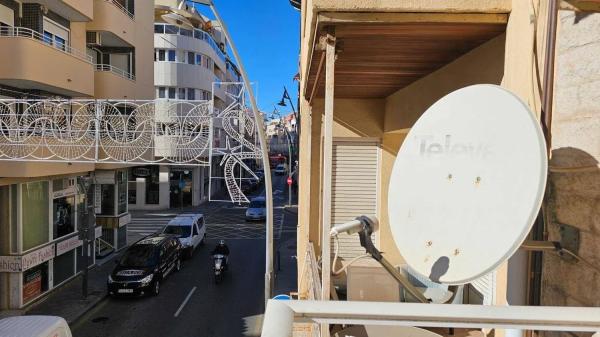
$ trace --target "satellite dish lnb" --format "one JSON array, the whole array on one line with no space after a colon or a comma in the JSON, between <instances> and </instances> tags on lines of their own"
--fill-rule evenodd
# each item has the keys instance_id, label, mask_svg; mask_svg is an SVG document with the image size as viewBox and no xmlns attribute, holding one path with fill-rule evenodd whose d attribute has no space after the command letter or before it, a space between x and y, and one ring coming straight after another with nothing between
<instances>
[{"instance_id":1,"label":"satellite dish lnb","mask_svg":"<svg viewBox=\"0 0 600 337\"><path fill-rule=\"evenodd\" d=\"M402 144L393 168L389 188L388 210L391 230L398 249L408 264L418 273L436 282L453 285L471 282L491 272L515 252L529 233L540 208L546 183L547 165L546 145L539 124L530 110L517 96L499 86L491 85L474 85L450 93L431 106L417 121Z\"/></svg>"}]
</instances>

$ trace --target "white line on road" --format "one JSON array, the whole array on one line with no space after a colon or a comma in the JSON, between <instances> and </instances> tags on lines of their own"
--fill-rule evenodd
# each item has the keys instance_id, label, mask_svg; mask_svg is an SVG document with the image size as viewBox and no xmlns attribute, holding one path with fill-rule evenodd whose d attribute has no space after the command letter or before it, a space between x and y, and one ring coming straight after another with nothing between
<instances>
[{"instance_id":1,"label":"white line on road","mask_svg":"<svg viewBox=\"0 0 600 337\"><path fill-rule=\"evenodd\" d=\"M178 309L175 313L174 316L175 318L178 317L178 316L189 300L192 294L194 293L197 288L198 287L194 286L189 293Z\"/></svg>"}]
</instances>

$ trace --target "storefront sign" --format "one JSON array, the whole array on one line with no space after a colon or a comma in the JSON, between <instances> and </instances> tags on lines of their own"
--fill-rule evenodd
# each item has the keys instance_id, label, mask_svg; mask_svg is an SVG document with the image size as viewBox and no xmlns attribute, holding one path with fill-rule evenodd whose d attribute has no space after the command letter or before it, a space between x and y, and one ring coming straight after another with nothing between
<instances>
[{"instance_id":1,"label":"storefront sign","mask_svg":"<svg viewBox=\"0 0 600 337\"><path fill-rule=\"evenodd\" d=\"M26 303L35 298L42 293L42 278L41 271L37 270L29 275L27 275L24 281L23 286L23 303Z\"/></svg>"},{"instance_id":2,"label":"storefront sign","mask_svg":"<svg viewBox=\"0 0 600 337\"><path fill-rule=\"evenodd\" d=\"M102 235L102 227L100 226L96 227L95 228L95 234L94 238L100 238Z\"/></svg>"},{"instance_id":3,"label":"storefront sign","mask_svg":"<svg viewBox=\"0 0 600 337\"><path fill-rule=\"evenodd\" d=\"M101 191L101 186L99 185L95 185L94 196L94 205L96 215L101 213L101 202L102 198Z\"/></svg>"},{"instance_id":4,"label":"storefront sign","mask_svg":"<svg viewBox=\"0 0 600 337\"><path fill-rule=\"evenodd\" d=\"M127 213L129 214L124 215L119 218L119 227L121 227L131 222L131 214Z\"/></svg>"},{"instance_id":5,"label":"storefront sign","mask_svg":"<svg viewBox=\"0 0 600 337\"><path fill-rule=\"evenodd\" d=\"M22 271L29 269L49 260L55 257L55 244L52 244L22 256Z\"/></svg>"},{"instance_id":6,"label":"storefront sign","mask_svg":"<svg viewBox=\"0 0 600 337\"><path fill-rule=\"evenodd\" d=\"M56 246L56 256L62 255L62 254L82 245L82 242L77 235L66 240L57 243Z\"/></svg>"},{"instance_id":7,"label":"storefront sign","mask_svg":"<svg viewBox=\"0 0 600 337\"><path fill-rule=\"evenodd\" d=\"M53 191L53 197L54 199L63 197L68 196L74 195L78 192L77 191L75 186L69 186L68 188L61 190L57 191Z\"/></svg>"},{"instance_id":8,"label":"storefront sign","mask_svg":"<svg viewBox=\"0 0 600 337\"><path fill-rule=\"evenodd\" d=\"M0 272L20 272L21 270L21 256L0 256Z\"/></svg>"},{"instance_id":9,"label":"storefront sign","mask_svg":"<svg viewBox=\"0 0 600 337\"><path fill-rule=\"evenodd\" d=\"M108 171L95 171L96 184L115 184L115 171L111 170L106 170Z\"/></svg>"},{"instance_id":10,"label":"storefront sign","mask_svg":"<svg viewBox=\"0 0 600 337\"><path fill-rule=\"evenodd\" d=\"M150 175L150 171L148 168L138 167L139 168L135 168L132 170L132 174L137 177L147 177Z\"/></svg>"}]
</instances>

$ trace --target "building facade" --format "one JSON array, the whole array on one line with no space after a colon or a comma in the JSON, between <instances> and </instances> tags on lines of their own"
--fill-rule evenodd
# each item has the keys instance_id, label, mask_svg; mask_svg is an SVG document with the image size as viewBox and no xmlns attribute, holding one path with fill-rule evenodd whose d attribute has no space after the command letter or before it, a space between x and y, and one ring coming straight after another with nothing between
<instances>
[{"instance_id":1,"label":"building facade","mask_svg":"<svg viewBox=\"0 0 600 337\"><path fill-rule=\"evenodd\" d=\"M492 0L482 1L348 1L302 0L300 71L300 153L298 255L298 292L301 299L335 299L344 297L355 300L399 301L394 286L385 290L385 276L375 279L382 267L368 266L370 281L350 285L346 273L334 276L317 268L316 261L321 260L324 266L331 263L334 247L328 236L329 228L364 214L377 215L381 227L372 240L393 265L403 268L404 261L392 238L387 212L390 174L400 146L416 120L436 101L450 92L469 85L485 83L502 86L519 96L540 119L544 65L549 1ZM562 1L559 12L553 118L549 178L544 205L530 237L537 240L568 241L565 233L573 233L580 241L572 247L582 259L596 266L600 265L598 246L600 147L600 110L595 103L600 92L598 49L600 45L600 15L585 11L599 9L588 1ZM464 288L461 302L497 305L548 305L599 306L600 297L594 290L600 283L600 276L586 264L552 252L534 253L520 251L490 275ZM355 236L340 236L340 259L345 263L365 252Z\"/></svg>"},{"instance_id":2,"label":"building facade","mask_svg":"<svg viewBox=\"0 0 600 337\"><path fill-rule=\"evenodd\" d=\"M154 86L156 99L169 100L214 100L214 111L222 111L231 101L226 94L226 88L220 82L239 82L241 77L237 68L230 60L227 54L227 42L217 22L209 19L198 12L193 6L174 0L156 1L154 16ZM172 207L183 207L196 206L209 199L209 195L214 195L223 191L225 185L216 180L214 184L209 184L211 168L207 167L167 165L159 167L131 168L129 176L129 204L132 209L166 209ZM225 142L225 136L222 128L215 127L213 131L215 140ZM213 172L218 172L220 156L215 156L212 165Z\"/></svg>"},{"instance_id":3,"label":"building facade","mask_svg":"<svg viewBox=\"0 0 600 337\"><path fill-rule=\"evenodd\" d=\"M0 98L20 102L15 104L2 104L3 116L21 117L27 114L36 114L35 106L39 100L56 99L107 99L146 100L154 98L154 84L152 66L153 7L146 1L123 0L31 1L1 0L0 5ZM120 165L68 162L22 161L0 161L0 288L0 309L14 309L26 306L78 274L85 266L87 250L90 265L94 265L96 256L125 247L127 226L130 219L127 202L127 170ZM84 204L86 190L82 182L89 176L95 177L95 183L87 191L90 200L95 200L88 213L96 216L88 218ZM83 247L79 234L86 222L90 224L90 246ZM3 132L16 132L8 129L9 122L3 119ZM69 106L58 112L69 116Z\"/></svg>"}]
</instances>

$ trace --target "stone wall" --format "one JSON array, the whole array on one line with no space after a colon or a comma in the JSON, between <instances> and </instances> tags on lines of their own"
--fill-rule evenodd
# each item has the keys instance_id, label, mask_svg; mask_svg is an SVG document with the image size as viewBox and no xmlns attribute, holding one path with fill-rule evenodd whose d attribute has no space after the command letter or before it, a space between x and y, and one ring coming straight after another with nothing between
<instances>
[{"instance_id":1,"label":"stone wall","mask_svg":"<svg viewBox=\"0 0 600 337\"><path fill-rule=\"evenodd\" d=\"M547 211L548 221L548 240L561 240L560 227L564 225L576 227L580 232L580 245L578 255L600 268L600 168L599 164L600 160L600 14L580 13L561 10L557 49L557 68L555 90L555 105L552 130L553 134L552 155L550 163L549 200ZM545 253L543 261L541 304L563 306L600 306L600 275L582 263L560 257L551 253Z\"/></svg>"}]
</instances>

